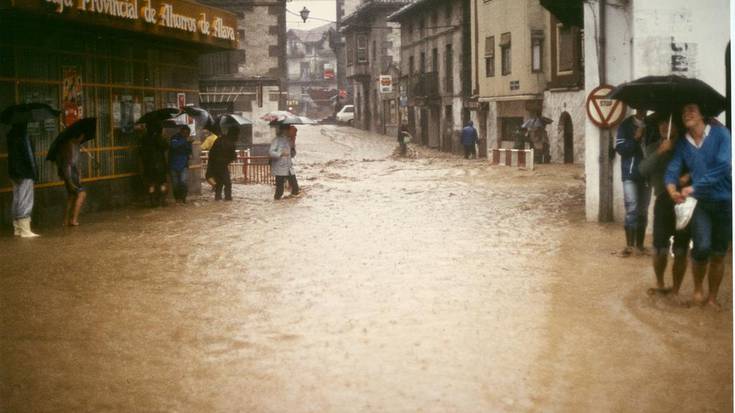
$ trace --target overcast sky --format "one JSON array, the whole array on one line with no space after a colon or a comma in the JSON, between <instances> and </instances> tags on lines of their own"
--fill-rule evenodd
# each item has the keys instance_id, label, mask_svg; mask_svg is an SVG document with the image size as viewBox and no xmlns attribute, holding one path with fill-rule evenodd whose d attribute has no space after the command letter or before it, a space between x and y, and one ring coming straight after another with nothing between
<instances>
[{"instance_id":1,"label":"overcast sky","mask_svg":"<svg viewBox=\"0 0 735 413\"><path fill-rule=\"evenodd\" d=\"M303 23L300 17L286 12L287 29L294 29L307 30L330 23L323 20L336 21L336 4L335 0L294 0L286 3L287 10L291 11L297 14L305 7L310 11L309 17L306 23Z\"/></svg>"}]
</instances>

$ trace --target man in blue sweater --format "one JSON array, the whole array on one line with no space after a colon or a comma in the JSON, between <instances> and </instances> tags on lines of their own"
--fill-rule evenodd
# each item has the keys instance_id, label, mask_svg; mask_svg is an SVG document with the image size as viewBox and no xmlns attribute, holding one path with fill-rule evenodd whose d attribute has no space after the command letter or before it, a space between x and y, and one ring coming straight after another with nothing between
<instances>
[{"instance_id":1,"label":"man in blue sweater","mask_svg":"<svg viewBox=\"0 0 735 413\"><path fill-rule=\"evenodd\" d=\"M709 287L707 303L716 308L721 308L716 298L724 271L724 259L732 238L731 194L731 137L729 131L720 125L707 124L697 104L689 104L683 107L682 119L687 131L684 139L680 139L676 146L665 175L666 188L674 203L680 203L690 196L698 200L691 221L691 228L694 245L692 255L693 260L692 267L695 288L693 298L694 303L704 303L703 282L709 265L708 280ZM679 192L676 185L684 167L688 168L691 179L691 186L685 187Z\"/></svg>"},{"instance_id":2,"label":"man in blue sweater","mask_svg":"<svg viewBox=\"0 0 735 413\"><path fill-rule=\"evenodd\" d=\"M478 135L476 130L473 125L473 121L469 121L462 130L461 135L461 140L464 147L464 151L465 159L469 159L471 157L475 158L477 157L475 144L476 145L478 139Z\"/></svg>"},{"instance_id":3,"label":"man in blue sweater","mask_svg":"<svg viewBox=\"0 0 735 413\"><path fill-rule=\"evenodd\" d=\"M191 133L191 129L186 125L181 125L178 132L171 138L169 146L169 165L174 195L177 203L186 203L186 199L188 191L188 161L192 154L192 144L188 139Z\"/></svg>"},{"instance_id":4,"label":"man in blue sweater","mask_svg":"<svg viewBox=\"0 0 735 413\"><path fill-rule=\"evenodd\" d=\"M615 150L621 157L621 173L623 184L623 190L625 210L625 220L624 225L626 237L626 246L621 255L625 257L632 255L634 245L640 253L645 253L644 243L648 212L651 195L651 188L646 179L639 173L639 166L645 155L644 149L646 144L646 129L645 122L646 110L637 110L635 114L622 122L617 131Z\"/></svg>"}]
</instances>

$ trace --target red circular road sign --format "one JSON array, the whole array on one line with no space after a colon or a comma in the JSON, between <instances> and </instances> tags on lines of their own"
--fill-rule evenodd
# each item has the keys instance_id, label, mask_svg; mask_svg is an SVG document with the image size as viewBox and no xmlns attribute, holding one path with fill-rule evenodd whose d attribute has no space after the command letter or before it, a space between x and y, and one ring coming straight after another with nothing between
<instances>
[{"instance_id":1,"label":"red circular road sign","mask_svg":"<svg viewBox=\"0 0 735 413\"><path fill-rule=\"evenodd\" d=\"M605 98L615 88L610 85L601 85L590 92L587 98L586 105L586 109L588 117L594 124L600 128L612 128L622 121L625 117L627 110L626 105L622 102L618 100Z\"/></svg>"}]
</instances>

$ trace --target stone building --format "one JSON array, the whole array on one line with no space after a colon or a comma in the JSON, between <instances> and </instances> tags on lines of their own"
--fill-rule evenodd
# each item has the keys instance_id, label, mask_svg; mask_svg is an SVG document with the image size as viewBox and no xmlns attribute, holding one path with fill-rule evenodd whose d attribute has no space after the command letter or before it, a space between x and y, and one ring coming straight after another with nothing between
<instances>
[{"instance_id":1,"label":"stone building","mask_svg":"<svg viewBox=\"0 0 735 413\"><path fill-rule=\"evenodd\" d=\"M540 51L549 50L548 56L542 60L547 66L547 82L543 97L543 116L553 119L554 123L547 128L550 144L551 162L584 164L584 126L586 118L584 80L584 65L583 30L581 18L567 20L563 23L551 14L547 14L546 31L549 35L548 49L544 48Z\"/></svg>"},{"instance_id":2,"label":"stone building","mask_svg":"<svg viewBox=\"0 0 735 413\"><path fill-rule=\"evenodd\" d=\"M336 74L337 58L332 48L333 40L336 34L334 23L305 31L292 29L287 32L288 99L290 111L318 119L328 116L334 112L335 102L337 95L337 81Z\"/></svg>"},{"instance_id":3,"label":"stone building","mask_svg":"<svg viewBox=\"0 0 735 413\"><path fill-rule=\"evenodd\" d=\"M346 80L351 83L355 108L355 126L369 131L392 135L396 134L399 120L399 90L394 84L400 73L399 65L400 51L400 26L396 23L387 21L387 16L410 2L409 0L365 0L353 13L342 20L341 30L345 37L346 69Z\"/></svg>"},{"instance_id":4,"label":"stone building","mask_svg":"<svg viewBox=\"0 0 735 413\"><path fill-rule=\"evenodd\" d=\"M389 20L401 24L401 54L400 58L401 76L400 88L405 108L401 108L402 115L417 142L435 148L447 151L460 150L459 132L469 117L469 112L463 109L465 99L469 97L471 76L469 23L470 9L469 0L417 0L389 16Z\"/></svg>"},{"instance_id":5,"label":"stone building","mask_svg":"<svg viewBox=\"0 0 735 413\"><path fill-rule=\"evenodd\" d=\"M337 87L341 94L338 98L338 108L345 104L352 104L352 99L351 86L349 86L345 76L346 70L345 38L341 32L342 22L345 16L352 14L360 4L360 0L336 0L336 28L337 32L334 41L334 49L337 60Z\"/></svg>"},{"instance_id":6,"label":"stone building","mask_svg":"<svg viewBox=\"0 0 735 413\"><path fill-rule=\"evenodd\" d=\"M286 0L198 0L203 3L229 10L237 15L240 41L238 50L226 52L209 54L200 58L200 104L214 113L238 113L254 122L252 136L254 143L265 143L271 140L271 131L267 124L258 119L267 112L286 108L287 69L286 52Z\"/></svg>"}]
</instances>

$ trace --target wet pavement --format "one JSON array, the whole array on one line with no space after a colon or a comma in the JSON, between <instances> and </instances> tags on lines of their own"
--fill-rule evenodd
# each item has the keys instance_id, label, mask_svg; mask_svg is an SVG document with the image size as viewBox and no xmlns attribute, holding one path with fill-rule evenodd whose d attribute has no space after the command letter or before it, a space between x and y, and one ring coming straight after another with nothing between
<instances>
[{"instance_id":1,"label":"wet pavement","mask_svg":"<svg viewBox=\"0 0 735 413\"><path fill-rule=\"evenodd\" d=\"M395 139L335 126L308 126L299 130L297 166L304 197L273 202L272 187L235 185L233 203L214 202L209 192L183 206L154 209L138 208L81 216L81 228L41 230L42 238L31 240L0 239L0 412L466 412L569 411L732 412L732 295L730 267L721 291L724 312L674 306L667 300L645 294L653 279L649 257L619 258L623 231L616 225L585 224L583 167L567 165L539 165L534 172L498 166L418 148L408 160L394 158ZM691 294L692 282L688 273L683 289L684 296Z\"/></svg>"}]
</instances>

